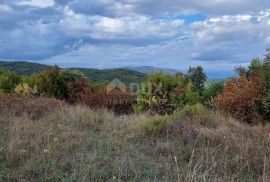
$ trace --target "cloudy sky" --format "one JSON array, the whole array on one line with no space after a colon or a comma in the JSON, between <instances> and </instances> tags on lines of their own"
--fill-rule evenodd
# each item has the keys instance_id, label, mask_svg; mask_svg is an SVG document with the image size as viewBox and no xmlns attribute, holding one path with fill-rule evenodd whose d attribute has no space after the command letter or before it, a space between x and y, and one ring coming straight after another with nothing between
<instances>
[{"instance_id":1,"label":"cloudy sky","mask_svg":"<svg viewBox=\"0 0 270 182\"><path fill-rule=\"evenodd\" d=\"M0 0L0 60L30 60L42 63L59 65L65 67L87 67L104 68L134 66L152 66L184 70L190 65L202 65L209 72L215 72L221 74L230 74L234 67L240 64L245 65L254 57L263 57L266 48L270 46L270 0L265 0Z\"/></svg>"}]
</instances>

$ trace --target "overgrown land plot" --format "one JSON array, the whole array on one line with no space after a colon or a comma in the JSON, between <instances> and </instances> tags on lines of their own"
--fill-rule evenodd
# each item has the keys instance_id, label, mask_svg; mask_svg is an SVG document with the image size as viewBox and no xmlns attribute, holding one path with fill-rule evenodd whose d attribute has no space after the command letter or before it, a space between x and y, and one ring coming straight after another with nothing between
<instances>
[{"instance_id":1,"label":"overgrown land plot","mask_svg":"<svg viewBox=\"0 0 270 182\"><path fill-rule=\"evenodd\" d=\"M143 83L144 87L138 89L136 96L120 82L109 82L105 81L95 82L89 80L78 70L62 70L56 66L28 76L19 76L15 73L0 69L0 181L189 181L270 181L270 52L268 50L264 60L254 59L248 67L240 67L236 69L238 76L225 80L206 83L207 79L202 67L190 68L187 74L178 73L174 75L169 75L162 73L153 73L147 76ZM131 102L122 102L123 98ZM118 86L116 90L110 89Z\"/></svg>"},{"instance_id":2,"label":"overgrown land plot","mask_svg":"<svg viewBox=\"0 0 270 182\"><path fill-rule=\"evenodd\" d=\"M165 116L141 114L134 114L126 116L116 116L106 111L95 112L84 106L72 106L56 104L54 100L46 99L40 99L26 103L37 108L33 114L27 116L18 110L2 113L0 119L1 136L0 143L1 147L0 156L0 181L108 181L149 181L193 181L208 180L213 181L221 179L231 181L238 181L269 180L270 173L269 152L270 138L269 134L270 128L268 124L251 127L248 125L214 111L210 111L200 104L186 107L181 111ZM44 108L44 103L48 104L48 110ZM36 103L43 103L42 106Z\"/></svg>"}]
</instances>

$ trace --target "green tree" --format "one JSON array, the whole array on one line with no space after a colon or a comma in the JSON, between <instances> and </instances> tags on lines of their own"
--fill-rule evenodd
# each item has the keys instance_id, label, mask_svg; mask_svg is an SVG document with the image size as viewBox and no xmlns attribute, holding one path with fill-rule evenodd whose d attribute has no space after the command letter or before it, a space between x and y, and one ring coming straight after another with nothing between
<instances>
[{"instance_id":1,"label":"green tree","mask_svg":"<svg viewBox=\"0 0 270 182\"><path fill-rule=\"evenodd\" d=\"M68 99L68 89L67 84L70 82L74 82L79 80L79 79L83 76L75 72L67 70L62 71L59 67L55 66L55 67L49 69L41 72L37 74L33 75L29 78L27 80L28 84L32 87L36 87L38 91L41 95L44 95L50 97L55 97L61 99Z\"/></svg>"},{"instance_id":2,"label":"green tree","mask_svg":"<svg viewBox=\"0 0 270 182\"><path fill-rule=\"evenodd\" d=\"M138 111L146 111L155 112L162 115L167 114L172 114L175 109L179 108L183 108L187 101L188 101L187 96L187 92L189 89L189 85L188 81L184 76L180 75L174 76L161 73L155 73L149 75L147 81L144 85L139 94L137 98L137 104L134 108Z\"/></svg>"},{"instance_id":3,"label":"green tree","mask_svg":"<svg viewBox=\"0 0 270 182\"><path fill-rule=\"evenodd\" d=\"M214 81L210 83L209 83L205 89L203 93L203 99L205 103L206 103L210 101L217 96L223 91L225 82L223 81Z\"/></svg>"},{"instance_id":4,"label":"green tree","mask_svg":"<svg viewBox=\"0 0 270 182\"><path fill-rule=\"evenodd\" d=\"M270 119L270 49L267 49L267 55L266 53L265 58L262 65L261 75L264 88L263 93L264 93L264 97L262 103L262 112L264 116L266 119Z\"/></svg>"},{"instance_id":5,"label":"green tree","mask_svg":"<svg viewBox=\"0 0 270 182\"><path fill-rule=\"evenodd\" d=\"M187 76L191 83L192 83L193 87L193 89L194 91L199 93L199 95L202 95L205 85L205 83L207 79L207 77L205 73L204 72L203 68L200 66L196 66L198 67L191 67L189 68Z\"/></svg>"},{"instance_id":6,"label":"green tree","mask_svg":"<svg viewBox=\"0 0 270 182\"><path fill-rule=\"evenodd\" d=\"M270 49L269 47L266 51L265 60L265 62L269 62L270 64Z\"/></svg>"},{"instance_id":7,"label":"green tree","mask_svg":"<svg viewBox=\"0 0 270 182\"><path fill-rule=\"evenodd\" d=\"M6 71L2 69L0 69L0 90L5 93L10 93L14 92L15 87L19 84L21 79L20 78L20 77L15 74L16 73Z\"/></svg>"}]
</instances>

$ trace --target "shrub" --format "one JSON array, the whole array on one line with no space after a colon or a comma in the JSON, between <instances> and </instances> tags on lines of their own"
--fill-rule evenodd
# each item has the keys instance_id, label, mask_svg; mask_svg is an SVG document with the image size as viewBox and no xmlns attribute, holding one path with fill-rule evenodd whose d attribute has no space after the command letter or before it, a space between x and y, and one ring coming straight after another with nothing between
<instances>
[{"instance_id":1,"label":"shrub","mask_svg":"<svg viewBox=\"0 0 270 182\"><path fill-rule=\"evenodd\" d=\"M202 104L198 103L194 105L186 105L181 111L181 115L182 117L187 119L192 122L196 122L201 124L204 125L208 123L211 118L211 114L210 111L205 108Z\"/></svg>"},{"instance_id":2,"label":"shrub","mask_svg":"<svg viewBox=\"0 0 270 182\"><path fill-rule=\"evenodd\" d=\"M262 116L265 120L270 120L270 58L269 60L270 54L270 49L267 49L267 55L266 53L265 58L263 61L257 58L252 60L250 65L248 68L244 68L240 67L241 68L237 68L237 70L239 74L248 78L256 76L258 76L262 85L261 91L262 93L262 97L261 101L258 105L258 114Z\"/></svg>"},{"instance_id":3,"label":"shrub","mask_svg":"<svg viewBox=\"0 0 270 182\"><path fill-rule=\"evenodd\" d=\"M239 75L239 78L232 79L228 81L225 87L224 91L221 95L217 97L216 102L216 106L223 111L231 114L239 119L249 122L255 122L256 118L267 120L270 120L270 59L269 61L270 54L270 50L267 50L267 54L263 62L259 59L253 59L249 67L248 68L242 67L237 67L236 70Z\"/></svg>"},{"instance_id":4,"label":"shrub","mask_svg":"<svg viewBox=\"0 0 270 182\"><path fill-rule=\"evenodd\" d=\"M201 98L200 93L193 90L193 86L190 82L187 87L186 93L185 96L185 103L188 104L193 105L199 103L203 102L202 101L202 96Z\"/></svg>"},{"instance_id":5,"label":"shrub","mask_svg":"<svg viewBox=\"0 0 270 182\"><path fill-rule=\"evenodd\" d=\"M78 103L86 105L95 110L102 109L107 109L112 111L117 114L128 114L133 112L133 105L135 101L135 98L128 93L130 92L124 93L119 90L113 90L109 93L107 93L107 89L106 85L101 84L94 87L91 87L87 80L83 78L82 77L79 81L75 82L70 82L68 85L68 92L69 90L68 99L69 103L75 104Z\"/></svg>"},{"instance_id":6,"label":"shrub","mask_svg":"<svg viewBox=\"0 0 270 182\"><path fill-rule=\"evenodd\" d=\"M86 104L90 102L89 99L91 98L92 90L92 89L85 78L80 78L79 81L69 82L67 85L68 97L67 101L72 104L78 103L82 103Z\"/></svg>"},{"instance_id":7,"label":"shrub","mask_svg":"<svg viewBox=\"0 0 270 182\"><path fill-rule=\"evenodd\" d=\"M32 76L33 85L37 87L38 91L41 95L51 97L55 97L60 98L62 94L62 90L64 86L63 80L61 80L60 75L60 68L56 67L43 71L42 72Z\"/></svg>"},{"instance_id":8,"label":"shrub","mask_svg":"<svg viewBox=\"0 0 270 182\"><path fill-rule=\"evenodd\" d=\"M211 102L212 98L213 99L220 94L221 94L224 88L224 83L226 82L222 81L216 81L209 83L209 84L203 92L203 99L205 103Z\"/></svg>"},{"instance_id":9,"label":"shrub","mask_svg":"<svg viewBox=\"0 0 270 182\"><path fill-rule=\"evenodd\" d=\"M171 115L159 116L160 115L151 116L148 120L144 121L144 124L142 128L143 129L143 133L147 135L153 135L157 134L159 135L166 134L166 130L169 129L170 124L174 122L175 122L176 119L179 119L179 114L177 113L175 113Z\"/></svg>"},{"instance_id":10,"label":"shrub","mask_svg":"<svg viewBox=\"0 0 270 182\"><path fill-rule=\"evenodd\" d=\"M183 124L184 125L188 123L194 125L198 124L200 125L207 126L214 125L213 122L213 116L215 113L209 110L201 104L197 103L198 104L190 105L186 105L182 110L175 112L174 113L170 115L166 115L162 116L158 115L151 116L148 120L144 121L143 130L146 135L158 135L160 136L169 134L176 135L181 135L182 131Z\"/></svg>"},{"instance_id":11,"label":"shrub","mask_svg":"<svg viewBox=\"0 0 270 182\"><path fill-rule=\"evenodd\" d=\"M148 134L154 134L158 132L163 131L168 125L168 121L163 118L156 118L158 119L153 119L144 126L144 128L143 128L145 133Z\"/></svg>"},{"instance_id":12,"label":"shrub","mask_svg":"<svg viewBox=\"0 0 270 182\"><path fill-rule=\"evenodd\" d=\"M37 74L31 76L30 78L26 79L26 83L33 88L36 88L39 94L43 96L49 97L53 97L64 100L68 99L68 91L67 84L70 82L74 82L78 80L81 76L74 72L68 71L61 71L60 67L55 66L55 67L49 69L41 72Z\"/></svg>"},{"instance_id":13,"label":"shrub","mask_svg":"<svg viewBox=\"0 0 270 182\"><path fill-rule=\"evenodd\" d=\"M37 89L36 87L32 88L27 84L26 83L22 83L18 85L17 85L15 89L14 90L15 93L19 96L26 96L37 95L38 91L37 93Z\"/></svg>"},{"instance_id":14,"label":"shrub","mask_svg":"<svg viewBox=\"0 0 270 182\"><path fill-rule=\"evenodd\" d=\"M167 114L171 114L178 108L182 108L186 104L187 100L187 91L189 90L189 86L188 82L184 76L180 75L174 76L170 75L166 75L162 73L150 74L147 81L145 84L145 88L142 88L137 98L138 103L135 107L137 111L148 111L156 113L163 115Z\"/></svg>"},{"instance_id":15,"label":"shrub","mask_svg":"<svg viewBox=\"0 0 270 182\"><path fill-rule=\"evenodd\" d=\"M2 69L0 69L0 90L5 93L10 93L14 92L15 87L20 83L20 77L16 75L16 74L12 72L8 72Z\"/></svg>"},{"instance_id":16,"label":"shrub","mask_svg":"<svg viewBox=\"0 0 270 182\"><path fill-rule=\"evenodd\" d=\"M269 94L268 92L264 98L263 97L262 104L260 109L260 113L264 116L265 119L270 120L270 91Z\"/></svg>"},{"instance_id":17,"label":"shrub","mask_svg":"<svg viewBox=\"0 0 270 182\"><path fill-rule=\"evenodd\" d=\"M136 105L136 98L133 96L129 94L125 93L123 93L115 91L109 94L104 94L106 95L102 97L105 98L106 108L113 111L114 113L118 115L125 114L130 114L134 112L134 108L133 107L135 103Z\"/></svg>"},{"instance_id":18,"label":"shrub","mask_svg":"<svg viewBox=\"0 0 270 182\"><path fill-rule=\"evenodd\" d=\"M261 102L263 97L262 90L263 86L260 80L260 77L255 75L250 77L242 76L239 78L235 78L228 81L225 86L223 93L216 98L215 101L215 106L219 109L227 113L231 114L238 119L245 121L250 123L255 121L256 118L258 118L258 106Z\"/></svg>"},{"instance_id":19,"label":"shrub","mask_svg":"<svg viewBox=\"0 0 270 182\"><path fill-rule=\"evenodd\" d=\"M267 54L263 63L262 62L261 72L260 70L263 87L263 92L264 98L263 96L262 104L260 112L264 117L266 119L270 120L270 49L268 49L267 52Z\"/></svg>"}]
</instances>

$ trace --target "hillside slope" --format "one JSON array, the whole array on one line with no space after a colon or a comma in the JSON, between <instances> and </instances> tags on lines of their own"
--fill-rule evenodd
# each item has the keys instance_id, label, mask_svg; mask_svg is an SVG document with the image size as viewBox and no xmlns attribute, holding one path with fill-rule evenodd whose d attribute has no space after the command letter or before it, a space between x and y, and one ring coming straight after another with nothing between
<instances>
[{"instance_id":1,"label":"hillside slope","mask_svg":"<svg viewBox=\"0 0 270 182\"><path fill-rule=\"evenodd\" d=\"M88 79L95 82L100 81L111 81L117 78L121 80L126 83L130 83L133 82L138 83L143 82L146 78L146 74L132 70L122 68L116 69L107 69L101 70L97 69L85 68L67 68L65 69L72 70L78 70L84 74ZM0 67L4 68L6 70L14 72L18 74L19 75L30 75L47 69L53 67L49 65L48 65L30 62L18 61L14 61L10 62L6 61L0 61Z\"/></svg>"},{"instance_id":2,"label":"hillside slope","mask_svg":"<svg viewBox=\"0 0 270 182\"><path fill-rule=\"evenodd\" d=\"M11 61L13 62L5 61L0 61L0 67L4 68L6 70L14 72L18 74L19 75L31 75L31 74L39 72L47 69L51 67L53 67L52 66L36 63L31 62L19 61Z\"/></svg>"},{"instance_id":3,"label":"hillside slope","mask_svg":"<svg viewBox=\"0 0 270 182\"><path fill-rule=\"evenodd\" d=\"M78 105L74 106L64 105L53 99L39 98L21 98L13 99L0 100L0 181L182 181L269 181L270 169L269 144L270 146L269 133L270 125L249 126L217 112L200 107L200 112L194 107L177 112L172 115L161 116L145 114L137 114L117 117L106 111L93 111L86 107Z\"/></svg>"},{"instance_id":4,"label":"hillside slope","mask_svg":"<svg viewBox=\"0 0 270 182\"><path fill-rule=\"evenodd\" d=\"M160 68L158 68L150 66L143 66L141 67L126 67L126 69L128 69L143 73L147 74L151 73L162 72L168 74L174 75L179 72L182 72L180 71L172 69Z\"/></svg>"},{"instance_id":5,"label":"hillside slope","mask_svg":"<svg viewBox=\"0 0 270 182\"><path fill-rule=\"evenodd\" d=\"M102 70L96 69L78 68L71 68L68 70L78 70L84 74L87 78L88 79L94 81L94 82L99 81L111 81L117 78L126 83L130 83L133 82L138 83L143 82L146 78L146 74L131 70L127 69L117 68L119 69L106 69Z\"/></svg>"}]
</instances>

